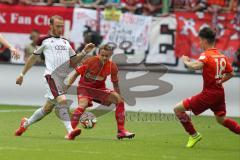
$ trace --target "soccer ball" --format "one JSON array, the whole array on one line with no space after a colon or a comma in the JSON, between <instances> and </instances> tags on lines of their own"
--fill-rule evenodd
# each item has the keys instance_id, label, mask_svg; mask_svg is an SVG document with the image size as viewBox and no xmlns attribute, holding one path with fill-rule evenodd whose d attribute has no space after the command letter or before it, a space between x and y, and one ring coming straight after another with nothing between
<instances>
[{"instance_id":1,"label":"soccer ball","mask_svg":"<svg viewBox=\"0 0 240 160\"><path fill-rule=\"evenodd\" d=\"M97 119L95 115L93 113L89 112L84 112L80 118L80 123L83 127L83 128L87 129L91 129L92 128L96 125L97 121Z\"/></svg>"}]
</instances>

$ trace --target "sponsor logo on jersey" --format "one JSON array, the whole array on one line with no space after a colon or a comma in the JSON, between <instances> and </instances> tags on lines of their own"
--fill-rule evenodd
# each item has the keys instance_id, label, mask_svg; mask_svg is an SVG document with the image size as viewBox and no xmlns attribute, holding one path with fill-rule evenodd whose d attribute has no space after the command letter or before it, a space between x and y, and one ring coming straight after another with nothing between
<instances>
[{"instance_id":1,"label":"sponsor logo on jersey","mask_svg":"<svg viewBox=\"0 0 240 160\"><path fill-rule=\"evenodd\" d=\"M56 45L55 48L57 50L67 50L67 47L64 45Z\"/></svg>"}]
</instances>

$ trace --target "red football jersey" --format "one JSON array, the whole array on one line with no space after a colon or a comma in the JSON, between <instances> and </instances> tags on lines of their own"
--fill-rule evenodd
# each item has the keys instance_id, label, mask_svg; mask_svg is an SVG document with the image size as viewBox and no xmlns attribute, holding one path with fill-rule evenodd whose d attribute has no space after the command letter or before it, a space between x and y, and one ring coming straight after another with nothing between
<instances>
[{"instance_id":1,"label":"red football jersey","mask_svg":"<svg viewBox=\"0 0 240 160\"><path fill-rule=\"evenodd\" d=\"M201 53L201 54L198 60L204 63L203 70L203 74L202 72L204 83L203 90L216 89L224 90L223 89L222 84L218 82L220 82L222 78L225 73L229 73L233 71L232 67L227 58L227 57L220 53L217 49L213 48L213 49L206 50L205 52Z\"/></svg>"},{"instance_id":2,"label":"red football jersey","mask_svg":"<svg viewBox=\"0 0 240 160\"><path fill-rule=\"evenodd\" d=\"M111 75L111 81L113 82L117 82L118 80L118 69L116 64L111 61L110 60L103 64L101 62L98 56L94 56L85 60L82 65L76 68L76 70L81 76L81 78L79 82L79 85L86 85L91 87L100 88L105 88L105 83L107 76Z\"/></svg>"}]
</instances>

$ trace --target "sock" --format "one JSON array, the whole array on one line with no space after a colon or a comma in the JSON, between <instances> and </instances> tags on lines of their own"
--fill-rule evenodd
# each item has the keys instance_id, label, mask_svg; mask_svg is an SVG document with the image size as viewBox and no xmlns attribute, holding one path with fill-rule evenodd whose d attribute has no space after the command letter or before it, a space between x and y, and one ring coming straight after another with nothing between
<instances>
[{"instance_id":1,"label":"sock","mask_svg":"<svg viewBox=\"0 0 240 160\"><path fill-rule=\"evenodd\" d=\"M65 126L65 127L69 134L71 131L73 131L73 129L71 125L70 118L69 114L68 109L65 105L60 105L55 109L57 109L59 116Z\"/></svg>"},{"instance_id":2,"label":"sock","mask_svg":"<svg viewBox=\"0 0 240 160\"><path fill-rule=\"evenodd\" d=\"M71 122L72 128L76 128L79 122L79 120L82 114L83 114L85 110L86 109L80 106L76 108L73 113L72 116Z\"/></svg>"},{"instance_id":3,"label":"sock","mask_svg":"<svg viewBox=\"0 0 240 160\"><path fill-rule=\"evenodd\" d=\"M237 134L240 134L240 126L237 122L232 119L228 119L230 118L226 119L225 119L223 123L224 126L233 132Z\"/></svg>"},{"instance_id":4,"label":"sock","mask_svg":"<svg viewBox=\"0 0 240 160\"><path fill-rule=\"evenodd\" d=\"M124 102L121 102L116 105L115 116L117 123L118 131L122 131L124 130L125 118L125 113Z\"/></svg>"},{"instance_id":5,"label":"sock","mask_svg":"<svg viewBox=\"0 0 240 160\"><path fill-rule=\"evenodd\" d=\"M45 117L46 114L44 113L43 108L40 108L36 110L33 114L26 122L24 125L25 128L40 120L44 117Z\"/></svg>"},{"instance_id":6,"label":"sock","mask_svg":"<svg viewBox=\"0 0 240 160\"><path fill-rule=\"evenodd\" d=\"M176 113L177 118L178 118L186 131L187 133L188 131L189 135L193 135L192 136L196 135L196 130L194 128L190 118L185 112L178 112L180 113Z\"/></svg>"}]
</instances>

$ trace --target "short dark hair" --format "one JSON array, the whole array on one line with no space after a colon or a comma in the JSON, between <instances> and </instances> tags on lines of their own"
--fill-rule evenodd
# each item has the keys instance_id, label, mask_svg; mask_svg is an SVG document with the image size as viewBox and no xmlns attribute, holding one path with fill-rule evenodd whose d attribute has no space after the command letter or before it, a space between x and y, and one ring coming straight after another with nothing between
<instances>
[{"instance_id":1,"label":"short dark hair","mask_svg":"<svg viewBox=\"0 0 240 160\"><path fill-rule=\"evenodd\" d=\"M102 50L110 51L113 52L113 47L109 46L111 45L105 44L103 45L99 48L99 51Z\"/></svg>"},{"instance_id":2,"label":"short dark hair","mask_svg":"<svg viewBox=\"0 0 240 160\"><path fill-rule=\"evenodd\" d=\"M209 44L213 44L215 42L216 32L212 29L209 27L204 27L204 28L200 30L199 35L200 38L206 39Z\"/></svg>"},{"instance_id":3,"label":"short dark hair","mask_svg":"<svg viewBox=\"0 0 240 160\"><path fill-rule=\"evenodd\" d=\"M34 32L35 33L40 34L39 30L35 29L34 29L30 32L33 33Z\"/></svg>"},{"instance_id":4,"label":"short dark hair","mask_svg":"<svg viewBox=\"0 0 240 160\"><path fill-rule=\"evenodd\" d=\"M58 15L55 15L51 17L50 20L50 24L54 25L52 24L54 24L54 19L64 20L62 19L64 18Z\"/></svg>"}]
</instances>

